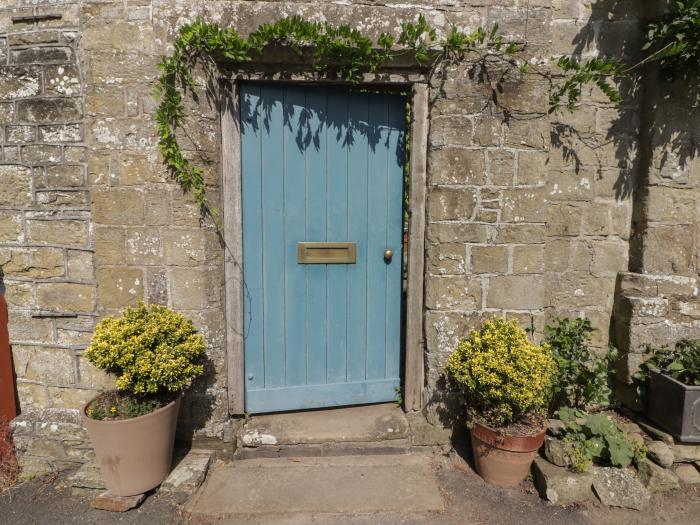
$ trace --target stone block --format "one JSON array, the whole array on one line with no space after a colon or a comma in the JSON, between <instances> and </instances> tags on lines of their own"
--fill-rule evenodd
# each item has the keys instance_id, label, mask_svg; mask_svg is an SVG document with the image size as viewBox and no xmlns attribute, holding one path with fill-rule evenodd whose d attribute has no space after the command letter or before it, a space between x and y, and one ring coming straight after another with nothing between
<instances>
[{"instance_id":1,"label":"stone block","mask_svg":"<svg viewBox=\"0 0 700 525\"><path fill-rule=\"evenodd\" d=\"M591 472L582 473L574 473L565 468L554 465L543 458L537 456L533 463L532 471L535 484L541 497L551 503L558 505L565 505L594 500L592 489L593 476Z\"/></svg>"},{"instance_id":2,"label":"stone block","mask_svg":"<svg viewBox=\"0 0 700 525\"><path fill-rule=\"evenodd\" d=\"M485 117L477 118L474 124L473 144L484 147L493 147L501 144L503 132L503 120L498 117Z\"/></svg>"},{"instance_id":3,"label":"stone block","mask_svg":"<svg viewBox=\"0 0 700 525\"><path fill-rule=\"evenodd\" d=\"M66 250L66 262L67 274L69 278L74 280L89 281L94 279L94 254L92 251L74 250Z\"/></svg>"},{"instance_id":4,"label":"stone block","mask_svg":"<svg viewBox=\"0 0 700 525\"><path fill-rule=\"evenodd\" d=\"M426 282L426 308L447 310L453 309L465 311L478 309L481 305L481 282L466 276L450 276L436 277L429 277Z\"/></svg>"},{"instance_id":5,"label":"stone block","mask_svg":"<svg viewBox=\"0 0 700 525\"><path fill-rule=\"evenodd\" d=\"M185 456L175 467L161 485L159 491L164 492L177 493L190 495L194 493L204 480L215 455L213 450L201 449L191 449Z\"/></svg>"},{"instance_id":6,"label":"stone block","mask_svg":"<svg viewBox=\"0 0 700 525\"><path fill-rule=\"evenodd\" d=\"M517 155L517 176L516 174L517 185L543 185L546 181L548 168L547 164L548 160L548 156L547 152L535 151L519 151Z\"/></svg>"},{"instance_id":7,"label":"stone block","mask_svg":"<svg viewBox=\"0 0 700 525\"><path fill-rule=\"evenodd\" d=\"M16 107L18 120L22 122L33 123L47 123L52 124L80 120L82 116L82 106L80 98L56 98L54 99L45 99L37 100L31 99L18 101Z\"/></svg>"},{"instance_id":8,"label":"stone block","mask_svg":"<svg viewBox=\"0 0 700 525\"><path fill-rule=\"evenodd\" d=\"M5 275L3 280L5 285L5 298L9 306L12 307L27 308L33 306L33 283L13 281L9 280L7 275Z\"/></svg>"},{"instance_id":9,"label":"stone block","mask_svg":"<svg viewBox=\"0 0 700 525\"><path fill-rule=\"evenodd\" d=\"M431 122L429 134L429 143L431 147L452 146L467 146L472 144L472 122L470 118L458 116L444 117L434 118Z\"/></svg>"},{"instance_id":10,"label":"stone block","mask_svg":"<svg viewBox=\"0 0 700 525\"><path fill-rule=\"evenodd\" d=\"M61 277L65 274L64 256L63 252L60 248L44 247L38 247L22 248L16 247L14 248L0 248L0 263L5 277L42 278Z\"/></svg>"},{"instance_id":11,"label":"stone block","mask_svg":"<svg viewBox=\"0 0 700 525\"><path fill-rule=\"evenodd\" d=\"M191 310L198 309L217 308L221 303L222 285L222 276L218 267L215 271L208 268L172 268L169 273L171 299L174 308Z\"/></svg>"},{"instance_id":12,"label":"stone block","mask_svg":"<svg viewBox=\"0 0 700 525\"><path fill-rule=\"evenodd\" d=\"M34 317L29 311L9 309L8 312L9 318L8 327L10 335L10 339L13 343L26 342L49 344L53 342L53 324L51 319Z\"/></svg>"},{"instance_id":13,"label":"stone block","mask_svg":"<svg viewBox=\"0 0 700 525\"><path fill-rule=\"evenodd\" d=\"M83 30L83 45L87 50L137 51L147 53L151 48L153 31L150 25L129 22L118 20L111 21L105 24L105 20L95 20L86 24Z\"/></svg>"},{"instance_id":14,"label":"stone block","mask_svg":"<svg viewBox=\"0 0 700 525\"><path fill-rule=\"evenodd\" d=\"M495 231L495 235L489 241L499 244L537 244L544 243L545 239L545 229L540 224L501 224Z\"/></svg>"},{"instance_id":15,"label":"stone block","mask_svg":"<svg viewBox=\"0 0 700 525\"><path fill-rule=\"evenodd\" d=\"M166 225L171 223L171 194L167 185L160 185L156 186L151 186L145 196L145 212L144 223L147 225Z\"/></svg>"},{"instance_id":16,"label":"stone block","mask_svg":"<svg viewBox=\"0 0 700 525\"><path fill-rule=\"evenodd\" d=\"M667 274L689 274L693 272L693 235L690 227L683 225L657 225L648 227L642 234L642 268L644 273Z\"/></svg>"},{"instance_id":17,"label":"stone block","mask_svg":"<svg viewBox=\"0 0 700 525\"><path fill-rule=\"evenodd\" d=\"M700 471L695 465L691 464L680 464L675 467L674 471L676 475L683 483L695 485L700 483Z\"/></svg>"},{"instance_id":18,"label":"stone block","mask_svg":"<svg viewBox=\"0 0 700 525\"><path fill-rule=\"evenodd\" d=\"M428 225L426 236L429 243L447 243L452 242L475 243L487 243L489 236L488 226L481 224L449 223L432 223Z\"/></svg>"},{"instance_id":19,"label":"stone block","mask_svg":"<svg viewBox=\"0 0 700 525\"><path fill-rule=\"evenodd\" d=\"M427 265L427 271L429 274L442 275L461 275L465 273L467 261L466 258L466 246L462 243L442 243L440 244L431 244L427 245L427 253L426 257Z\"/></svg>"},{"instance_id":20,"label":"stone block","mask_svg":"<svg viewBox=\"0 0 700 525\"><path fill-rule=\"evenodd\" d=\"M484 319L483 315L475 312L469 313L429 311L425 315L426 338L429 351L429 356L441 356L440 359L445 359L456 347L460 340L468 335L469 330L478 328L482 323ZM440 363L439 371L441 372L444 363Z\"/></svg>"},{"instance_id":21,"label":"stone block","mask_svg":"<svg viewBox=\"0 0 700 525\"><path fill-rule=\"evenodd\" d=\"M0 165L0 206L23 207L31 205L32 201L31 187L32 179L31 171L27 167L12 165Z\"/></svg>"},{"instance_id":22,"label":"stone block","mask_svg":"<svg viewBox=\"0 0 700 525\"><path fill-rule=\"evenodd\" d=\"M546 196L544 192L544 188L516 188L503 191L503 204L501 218L502 222L545 222Z\"/></svg>"},{"instance_id":23,"label":"stone block","mask_svg":"<svg viewBox=\"0 0 700 525\"><path fill-rule=\"evenodd\" d=\"M96 85L86 94L86 111L90 114L97 116L119 117L125 115L125 99L124 88L119 85Z\"/></svg>"},{"instance_id":24,"label":"stone block","mask_svg":"<svg viewBox=\"0 0 700 525\"><path fill-rule=\"evenodd\" d=\"M19 242L22 238L22 214L21 212L6 210L0 210L0 242Z\"/></svg>"},{"instance_id":25,"label":"stone block","mask_svg":"<svg viewBox=\"0 0 700 525\"><path fill-rule=\"evenodd\" d=\"M13 49L10 52L10 62L17 65L38 64L54 64L70 62L73 60L73 51L70 47L62 46L35 46L27 48Z\"/></svg>"},{"instance_id":26,"label":"stone block","mask_svg":"<svg viewBox=\"0 0 700 525\"><path fill-rule=\"evenodd\" d=\"M127 188L113 188L95 188L91 193L92 197L92 217L95 222L99 224L139 225L144 223L144 192L137 189Z\"/></svg>"},{"instance_id":27,"label":"stone block","mask_svg":"<svg viewBox=\"0 0 700 525\"><path fill-rule=\"evenodd\" d=\"M37 203L43 205L50 205L56 207L75 208L87 211L89 210L89 195L87 191L72 190L67 190L49 191L36 191L36 197Z\"/></svg>"},{"instance_id":28,"label":"stone block","mask_svg":"<svg viewBox=\"0 0 700 525\"><path fill-rule=\"evenodd\" d=\"M83 167L79 165L61 164L59 165L47 166L46 171L46 183L48 188L77 187L85 186L85 179Z\"/></svg>"},{"instance_id":29,"label":"stone block","mask_svg":"<svg viewBox=\"0 0 700 525\"><path fill-rule=\"evenodd\" d=\"M79 388L67 388L48 386L48 392L52 402L52 406L59 409L81 409L99 393L99 391Z\"/></svg>"},{"instance_id":30,"label":"stone block","mask_svg":"<svg viewBox=\"0 0 700 525\"><path fill-rule=\"evenodd\" d=\"M70 312L92 312L95 306L96 296L96 290L94 285L86 284L64 283L39 283L36 287L37 301L38 307L43 310Z\"/></svg>"},{"instance_id":31,"label":"stone block","mask_svg":"<svg viewBox=\"0 0 700 525\"><path fill-rule=\"evenodd\" d=\"M14 125L10 126L7 126L5 130L5 144L24 144L36 141L37 133L36 127L32 125Z\"/></svg>"},{"instance_id":32,"label":"stone block","mask_svg":"<svg viewBox=\"0 0 700 525\"><path fill-rule=\"evenodd\" d=\"M126 230L119 227L113 227L95 226L94 231L93 238L96 262L99 265L117 265L126 263Z\"/></svg>"},{"instance_id":33,"label":"stone block","mask_svg":"<svg viewBox=\"0 0 700 525\"><path fill-rule=\"evenodd\" d=\"M607 506L629 508L637 510L644 510L648 507L650 499L649 492L635 476L631 470L612 467L593 467L593 488L595 493L603 504Z\"/></svg>"},{"instance_id":34,"label":"stone block","mask_svg":"<svg viewBox=\"0 0 700 525\"><path fill-rule=\"evenodd\" d=\"M56 145L27 145L21 147L21 158L24 163L33 164L51 163L60 162L62 154L61 147Z\"/></svg>"},{"instance_id":35,"label":"stone block","mask_svg":"<svg viewBox=\"0 0 700 525\"><path fill-rule=\"evenodd\" d=\"M661 441L654 440L648 443L647 446L647 456L653 461L664 468L670 467L674 462L674 457L673 452L669 446L669 445Z\"/></svg>"},{"instance_id":36,"label":"stone block","mask_svg":"<svg viewBox=\"0 0 700 525\"><path fill-rule=\"evenodd\" d=\"M126 232L126 258L127 264L134 265L150 265L162 262L162 242L161 237L167 234L167 232L160 233L159 231L151 228L128 228Z\"/></svg>"},{"instance_id":37,"label":"stone block","mask_svg":"<svg viewBox=\"0 0 700 525\"><path fill-rule=\"evenodd\" d=\"M557 236L578 236L581 231L582 220L583 214L580 206L567 203L549 203L546 212L546 226L548 235Z\"/></svg>"},{"instance_id":38,"label":"stone block","mask_svg":"<svg viewBox=\"0 0 700 525\"><path fill-rule=\"evenodd\" d=\"M512 271L516 274L522 274L543 273L545 268L545 245L537 245L513 246L513 262Z\"/></svg>"},{"instance_id":39,"label":"stone block","mask_svg":"<svg viewBox=\"0 0 700 525\"><path fill-rule=\"evenodd\" d=\"M81 82L79 69L73 65L62 64L60 65L51 65L42 67L44 74L44 92L48 94L68 96L76 95L80 93L80 86Z\"/></svg>"},{"instance_id":40,"label":"stone block","mask_svg":"<svg viewBox=\"0 0 700 525\"><path fill-rule=\"evenodd\" d=\"M564 272L569 268L569 264L572 241L568 239L556 239L548 238L544 245L544 255L546 272Z\"/></svg>"},{"instance_id":41,"label":"stone block","mask_svg":"<svg viewBox=\"0 0 700 525\"><path fill-rule=\"evenodd\" d=\"M544 307L544 283L542 277L530 275L526 276L498 276L489 278L486 306L489 308L494 308L510 310L536 310Z\"/></svg>"},{"instance_id":42,"label":"stone block","mask_svg":"<svg viewBox=\"0 0 700 525\"><path fill-rule=\"evenodd\" d=\"M613 277L617 275L619 271L624 271L628 265L628 244L621 241L606 241L592 240L591 245L593 253L593 260L591 266L591 273L595 276L602 276Z\"/></svg>"},{"instance_id":43,"label":"stone block","mask_svg":"<svg viewBox=\"0 0 700 525\"><path fill-rule=\"evenodd\" d=\"M31 409L44 408L51 406L51 400L46 386L38 384L25 382L18 380L17 385L18 399L19 397L20 404L24 409L31 408Z\"/></svg>"},{"instance_id":44,"label":"stone block","mask_svg":"<svg viewBox=\"0 0 700 525\"><path fill-rule=\"evenodd\" d=\"M83 356L77 358L78 382L82 387L105 390L115 388L115 376L106 373L102 370L97 368L86 360Z\"/></svg>"},{"instance_id":45,"label":"stone block","mask_svg":"<svg viewBox=\"0 0 700 525\"><path fill-rule=\"evenodd\" d=\"M26 221L27 233L27 237L30 242L62 245L76 247L83 247L87 246L88 240L88 222L80 220L64 219L62 220L30 220Z\"/></svg>"},{"instance_id":46,"label":"stone block","mask_svg":"<svg viewBox=\"0 0 700 525\"><path fill-rule=\"evenodd\" d=\"M466 220L470 219L474 210L476 202L476 197L473 189L465 188L442 187L434 187L429 190L428 199L428 215L430 220Z\"/></svg>"},{"instance_id":47,"label":"stone block","mask_svg":"<svg viewBox=\"0 0 700 525\"><path fill-rule=\"evenodd\" d=\"M146 292L148 302L152 304L159 304L168 305L168 296L167 276L165 270L162 268L146 268Z\"/></svg>"},{"instance_id":48,"label":"stone block","mask_svg":"<svg viewBox=\"0 0 700 525\"><path fill-rule=\"evenodd\" d=\"M505 145L520 148L526 148L539 150L543 150L549 147L550 141L550 124L546 118L541 119L511 120L505 125Z\"/></svg>"},{"instance_id":49,"label":"stone block","mask_svg":"<svg viewBox=\"0 0 700 525\"><path fill-rule=\"evenodd\" d=\"M429 180L431 184L456 184L479 185L485 183L485 167L484 152L480 150L472 150L460 148L448 147L430 151L428 155L428 168Z\"/></svg>"},{"instance_id":50,"label":"stone block","mask_svg":"<svg viewBox=\"0 0 700 525\"><path fill-rule=\"evenodd\" d=\"M56 385L65 385L75 383L74 364L73 352L69 350L36 346L29 346L13 345L13 359L15 371L18 378Z\"/></svg>"},{"instance_id":51,"label":"stone block","mask_svg":"<svg viewBox=\"0 0 700 525\"><path fill-rule=\"evenodd\" d=\"M113 495L107 491L100 494L91 501L91 507L95 509L114 512L125 512L139 506L145 499L147 495L143 494L128 496L117 496Z\"/></svg>"},{"instance_id":52,"label":"stone block","mask_svg":"<svg viewBox=\"0 0 700 525\"><path fill-rule=\"evenodd\" d=\"M83 138L83 128L82 124L61 124L57 125L45 125L39 126L39 142L56 143L82 142Z\"/></svg>"},{"instance_id":53,"label":"stone block","mask_svg":"<svg viewBox=\"0 0 700 525\"><path fill-rule=\"evenodd\" d=\"M507 247L503 246L473 246L471 249L471 272L476 274L483 273L507 273L509 265L509 256Z\"/></svg>"},{"instance_id":54,"label":"stone block","mask_svg":"<svg viewBox=\"0 0 700 525\"><path fill-rule=\"evenodd\" d=\"M497 150L487 150L488 160L488 169L491 183L498 186L510 186L514 183L515 169L515 165L514 154L507 150L497 149Z\"/></svg>"},{"instance_id":55,"label":"stone block","mask_svg":"<svg viewBox=\"0 0 700 525\"><path fill-rule=\"evenodd\" d=\"M671 470L660 466L647 459L642 459L638 464L639 478L647 489L652 493L661 492L665 492L679 488L679 480L677 475Z\"/></svg>"},{"instance_id":56,"label":"stone block","mask_svg":"<svg viewBox=\"0 0 700 525\"><path fill-rule=\"evenodd\" d=\"M143 279L143 272L141 269L125 267L97 268L97 285L99 293L99 301L101 306L107 309L119 309L129 306L133 306L144 299Z\"/></svg>"},{"instance_id":57,"label":"stone block","mask_svg":"<svg viewBox=\"0 0 700 525\"><path fill-rule=\"evenodd\" d=\"M164 251L164 262L169 265L188 266L198 265L215 260L221 255L222 250L219 243L218 238L214 232L209 231L201 229L167 229L162 232L162 240Z\"/></svg>"}]
</instances>

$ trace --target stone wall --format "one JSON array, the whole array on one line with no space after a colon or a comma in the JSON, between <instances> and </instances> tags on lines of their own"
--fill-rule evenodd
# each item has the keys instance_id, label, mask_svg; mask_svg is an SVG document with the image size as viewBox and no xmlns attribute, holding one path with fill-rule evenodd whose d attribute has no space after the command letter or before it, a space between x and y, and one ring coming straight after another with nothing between
<instances>
[{"instance_id":1,"label":"stone wall","mask_svg":"<svg viewBox=\"0 0 700 525\"><path fill-rule=\"evenodd\" d=\"M505 37L528 41L528 56L538 68L551 68L550 56L622 53L631 60L639 53L641 7L634 0L459 0L411 5L393 1L313 2L169 0L14 0L0 11L0 255L11 316L10 328L25 428L35 429L76 409L109 381L80 358L96 319L139 301L166 304L192 317L205 334L208 346L207 372L185 399L180 430L219 437L228 415L226 391L223 250L211 221L202 222L195 204L164 173L155 138L153 85L160 56L170 51L178 26L199 16L245 32L290 14L351 24L374 36L422 13L443 32L453 23L468 30L498 22ZM657 267L648 248L674 230L682 242L697 235L691 183L672 169L660 149L674 135L642 136L640 121L647 116L639 84L622 85L625 103L614 109L597 90L586 93L577 112L547 115L548 82L535 72L500 82L461 65L438 71L431 81L426 252L426 402L439 401L442 366L460 336L491 315L516 318L539 339L552 315L587 315L594 323L596 347L607 346L616 287L624 289L620 272L675 274L694 280L696 244L674 257L671 266ZM218 87L199 76L202 97L187 110L194 116L180 138L188 154L204 166L210 198L220 200ZM654 144L650 165L658 166L660 188L636 193L644 144ZM32 432L25 432L28 455L33 447ZM666 123L661 110L651 122ZM677 306L686 316L695 307ZM620 306L618 318L632 319ZM674 292L685 298L690 288Z\"/></svg>"}]
</instances>

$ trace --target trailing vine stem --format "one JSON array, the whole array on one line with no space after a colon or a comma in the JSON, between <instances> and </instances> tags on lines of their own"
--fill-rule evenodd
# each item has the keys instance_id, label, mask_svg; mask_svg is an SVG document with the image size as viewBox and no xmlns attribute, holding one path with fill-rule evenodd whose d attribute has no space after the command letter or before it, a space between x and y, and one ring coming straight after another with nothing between
<instances>
[{"instance_id":1,"label":"trailing vine stem","mask_svg":"<svg viewBox=\"0 0 700 525\"><path fill-rule=\"evenodd\" d=\"M243 63L248 62L270 45L285 45L300 54L310 50L313 69L318 71L334 73L340 78L356 84L362 80L364 73L375 73L397 56L408 54L420 63L433 62L433 66L443 60L463 60L468 52L481 52L482 59L487 56L504 58L512 66L516 65L513 55L524 48L524 44L506 42L498 32L497 23L488 32L481 27L470 33L464 32L453 26L444 39L437 41L437 32L421 14L416 22L403 22L398 37L383 32L375 41L347 25L335 26L326 22L311 22L296 16L281 19L273 24L264 23L246 37L239 35L234 28L224 28L198 19L180 28L172 54L161 59L159 66L161 73L156 83L156 96L160 101L155 114L159 148L168 173L181 187L184 192L191 192L202 216L212 218L218 230L222 229L218 210L209 201L202 169L187 159L178 142L177 130L183 126L186 118L183 95L195 90L195 80L192 72L200 61L216 67L217 59Z\"/></svg>"}]
</instances>

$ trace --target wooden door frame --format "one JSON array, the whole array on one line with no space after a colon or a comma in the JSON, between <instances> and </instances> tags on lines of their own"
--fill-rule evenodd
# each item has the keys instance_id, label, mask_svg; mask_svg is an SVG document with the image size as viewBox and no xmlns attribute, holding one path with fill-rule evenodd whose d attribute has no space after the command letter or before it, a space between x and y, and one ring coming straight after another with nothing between
<instances>
[{"instance_id":1,"label":"wooden door frame","mask_svg":"<svg viewBox=\"0 0 700 525\"><path fill-rule=\"evenodd\" d=\"M238 80L271 80L265 75L242 73L220 82L221 167L225 289L226 355L228 388L227 397L229 415L240 415L245 413L244 326L244 294L242 256L242 203L240 133L240 105L238 87ZM403 87L411 89L410 168L409 197L409 242L407 272L406 325L404 332L404 411L417 411L423 408L424 367L424 325L423 320L427 170L428 112L428 85L423 75L414 75L419 80L407 80L408 75L388 75L379 80L375 79L363 84L378 87ZM319 84L318 80L303 76L295 79L274 77L272 80Z\"/></svg>"}]
</instances>

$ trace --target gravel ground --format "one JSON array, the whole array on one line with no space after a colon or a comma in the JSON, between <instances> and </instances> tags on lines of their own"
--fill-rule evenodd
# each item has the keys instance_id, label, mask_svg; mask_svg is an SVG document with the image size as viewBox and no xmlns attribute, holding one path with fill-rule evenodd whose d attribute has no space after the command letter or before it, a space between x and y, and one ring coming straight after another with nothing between
<instances>
[{"instance_id":1,"label":"gravel ground","mask_svg":"<svg viewBox=\"0 0 700 525\"><path fill-rule=\"evenodd\" d=\"M623 525L652 524L697 525L700 521L700 487L685 487L670 494L653 496L649 509L644 512L606 508L599 504L589 504L565 508L548 505L539 498L531 482L525 481L516 489L502 489L486 485L466 464L458 464L456 468L448 459L436 460L437 477L448 509L440 513L409 515L398 514L300 515L238 516L234 518L215 520L216 525L299 525L316 524L339 525L423 525L427 524L444 525L545 525L560 524ZM18 485L0 494L0 525L62 525L89 524L200 525L192 522L181 512L179 502L166 495L153 494L137 509L124 513L113 513L95 510L90 507L90 498L72 498L64 477L42 478Z\"/></svg>"}]
</instances>

